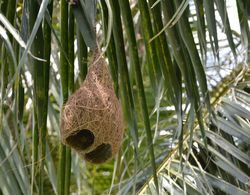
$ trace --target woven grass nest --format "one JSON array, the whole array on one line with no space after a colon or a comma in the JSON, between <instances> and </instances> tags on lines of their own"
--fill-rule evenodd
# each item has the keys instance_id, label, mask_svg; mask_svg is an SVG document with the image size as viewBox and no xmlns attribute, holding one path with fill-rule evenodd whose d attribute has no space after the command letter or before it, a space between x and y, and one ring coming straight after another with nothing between
<instances>
[{"instance_id":1,"label":"woven grass nest","mask_svg":"<svg viewBox=\"0 0 250 195\"><path fill-rule=\"evenodd\" d=\"M116 96L113 87L113 83L108 68L107 64L104 59L105 58L100 57L100 52L95 52L92 63L89 67L88 73L85 80L80 88L73 94L69 98L66 104L65 104L63 112L61 116L61 137L62 143L71 147L75 150L87 161L97 164L102 163L112 158L118 151L122 141L123 135L123 122L121 104Z\"/></svg>"}]
</instances>

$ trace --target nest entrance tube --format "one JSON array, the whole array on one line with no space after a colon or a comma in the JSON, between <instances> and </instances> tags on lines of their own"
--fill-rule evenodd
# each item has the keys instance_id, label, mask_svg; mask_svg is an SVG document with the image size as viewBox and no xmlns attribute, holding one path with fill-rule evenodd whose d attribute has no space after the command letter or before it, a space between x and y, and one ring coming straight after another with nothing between
<instances>
[{"instance_id":1,"label":"nest entrance tube","mask_svg":"<svg viewBox=\"0 0 250 195\"><path fill-rule=\"evenodd\" d=\"M102 144L97 147L97 148L90 152L85 154L85 158L86 160L96 164L105 162L107 160L112 156L112 149L110 144Z\"/></svg>"},{"instance_id":2,"label":"nest entrance tube","mask_svg":"<svg viewBox=\"0 0 250 195\"><path fill-rule=\"evenodd\" d=\"M94 142L94 137L93 133L89 130L83 129L84 130L80 130L66 138L67 143L77 150L84 150L91 146Z\"/></svg>"}]
</instances>

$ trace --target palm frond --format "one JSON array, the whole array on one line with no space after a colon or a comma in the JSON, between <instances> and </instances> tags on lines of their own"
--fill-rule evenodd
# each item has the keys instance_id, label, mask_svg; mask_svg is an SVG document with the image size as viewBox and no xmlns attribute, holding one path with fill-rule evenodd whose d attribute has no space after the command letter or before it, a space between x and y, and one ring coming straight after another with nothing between
<instances>
[{"instance_id":1,"label":"palm frond","mask_svg":"<svg viewBox=\"0 0 250 195\"><path fill-rule=\"evenodd\" d=\"M214 119L207 118L207 124L205 134L208 140L208 147L205 146L200 132L196 129L192 142L191 147L189 150L190 139L185 139L184 146L186 146L182 158L186 159L184 162L180 161L180 157L177 153L173 153L166 158L157 173L159 181L161 181L160 192L165 193L171 193L173 189L182 193L186 190L191 193L200 194L222 193L233 194L248 194L250 181L249 170L249 164L250 160L249 151L249 140L250 134L249 130L250 126L249 119L250 114L249 109L250 108L248 103L240 101L240 92L249 97L249 94L244 91L249 88L247 85L242 89L241 83L246 83L249 78L249 69L242 74L238 72L241 78L238 84L234 89L226 87L227 88L226 92L220 88L219 91L224 91L224 95L212 103L216 111L216 114ZM149 179L149 183L142 188L139 194L144 194L151 193L154 188L153 182ZM235 79L230 74L225 80ZM232 93L232 90L239 91L239 93Z\"/></svg>"}]
</instances>

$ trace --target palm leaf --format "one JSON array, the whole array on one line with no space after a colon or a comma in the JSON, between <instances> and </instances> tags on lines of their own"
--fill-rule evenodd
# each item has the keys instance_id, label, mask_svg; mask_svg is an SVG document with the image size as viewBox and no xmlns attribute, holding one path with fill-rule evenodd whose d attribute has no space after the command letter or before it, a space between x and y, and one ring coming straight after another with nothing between
<instances>
[{"instance_id":1,"label":"palm leaf","mask_svg":"<svg viewBox=\"0 0 250 195\"><path fill-rule=\"evenodd\" d=\"M231 194L237 193L244 194L248 193L250 177L249 174L249 163L250 159L249 154L249 148L248 146L250 133L249 130L249 110L245 109L247 105L240 102L227 99L224 98L230 96L229 88L226 95L216 102L213 103L217 110L216 119L208 121L209 126L207 128L205 134L209 141L208 143L207 151L204 149L206 148L202 140L202 137L199 131L194 131L194 138L192 141L192 145L191 156L189 153L187 148L184 153L186 161L183 165L183 170L180 166L182 162L178 161L179 157L176 153L172 153L159 168L158 175L163 175L167 178L171 178L176 181L174 178L179 178L181 182L190 183L198 192L200 188L206 190L199 193L208 193L206 185L209 185L213 187L213 191L218 192L223 192ZM144 194L154 186L150 180L149 184L140 190L140 194ZM193 185L192 180L202 179L200 173L204 174L207 180L199 184L198 182ZM199 170L200 168L195 160L200 164L203 170ZM174 163L174 172L171 168ZM168 190L163 188L170 193L172 188ZM179 181L175 185L180 186ZM187 177L187 175L193 178L192 179ZM244 82L245 78L241 78ZM245 146L243 150L242 144ZM209 156L205 155L209 152ZM249 73L245 72L246 76ZM184 185L180 187L183 189Z\"/></svg>"}]
</instances>

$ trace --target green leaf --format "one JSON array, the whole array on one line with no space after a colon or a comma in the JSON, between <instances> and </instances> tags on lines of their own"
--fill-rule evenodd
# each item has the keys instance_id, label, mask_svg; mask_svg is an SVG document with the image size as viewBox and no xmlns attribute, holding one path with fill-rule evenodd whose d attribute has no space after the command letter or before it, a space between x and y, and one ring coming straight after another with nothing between
<instances>
[{"instance_id":1,"label":"green leaf","mask_svg":"<svg viewBox=\"0 0 250 195\"><path fill-rule=\"evenodd\" d=\"M94 50L95 49L97 45L96 44L96 37L93 25L92 25L91 21L89 21L87 13L85 11L86 7L83 4L82 6L78 4L79 5L71 5L73 10L76 21L78 25L78 27L87 46ZM90 12L88 13L92 14L92 12ZM84 7L85 9L83 9Z\"/></svg>"}]
</instances>

